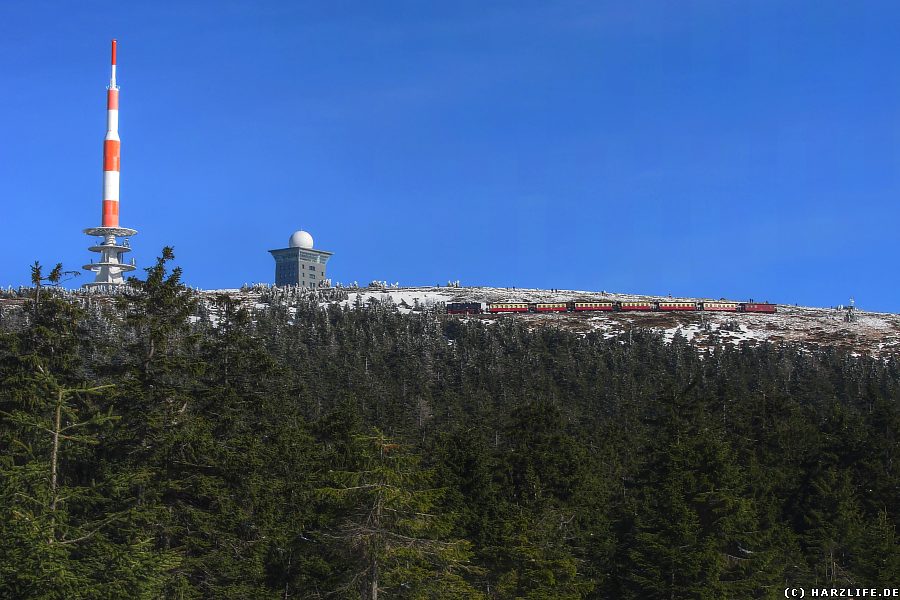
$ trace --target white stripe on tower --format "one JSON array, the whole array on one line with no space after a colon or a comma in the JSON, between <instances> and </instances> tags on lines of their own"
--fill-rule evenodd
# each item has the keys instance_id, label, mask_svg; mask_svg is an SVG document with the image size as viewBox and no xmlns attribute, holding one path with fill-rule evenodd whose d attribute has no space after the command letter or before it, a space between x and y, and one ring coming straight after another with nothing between
<instances>
[{"instance_id":1,"label":"white stripe on tower","mask_svg":"<svg viewBox=\"0 0 900 600\"><path fill-rule=\"evenodd\" d=\"M111 76L107 96L107 131L104 143L104 160L102 222L102 227L119 227L119 188L120 154L120 141L118 133L118 93L119 89L116 83L116 57L117 41L112 39Z\"/></svg>"}]
</instances>

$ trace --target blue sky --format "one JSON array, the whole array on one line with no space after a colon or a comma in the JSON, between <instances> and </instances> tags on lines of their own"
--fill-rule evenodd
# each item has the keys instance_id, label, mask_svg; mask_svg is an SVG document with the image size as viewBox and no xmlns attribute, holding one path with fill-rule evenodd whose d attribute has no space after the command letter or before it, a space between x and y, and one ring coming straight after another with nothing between
<instances>
[{"instance_id":1,"label":"blue sky","mask_svg":"<svg viewBox=\"0 0 900 600\"><path fill-rule=\"evenodd\" d=\"M335 252L328 271L336 282L386 280L421 286L459 278L464 284L601 290L761 300L827 306L855 297L862 308L900 312L895 264L900 248L900 68L900 4L886 1L508 2L255 2L123 2L4 0L0 5L0 192L1 203L0 286L24 284L33 260L75 268L92 258L82 228L98 225L109 38L118 37L122 151L121 223L141 231L132 241L138 265L148 266L164 245L173 245L188 283L207 289L274 280L274 263L267 250L284 246L293 229L308 229L320 248Z\"/></svg>"}]
</instances>

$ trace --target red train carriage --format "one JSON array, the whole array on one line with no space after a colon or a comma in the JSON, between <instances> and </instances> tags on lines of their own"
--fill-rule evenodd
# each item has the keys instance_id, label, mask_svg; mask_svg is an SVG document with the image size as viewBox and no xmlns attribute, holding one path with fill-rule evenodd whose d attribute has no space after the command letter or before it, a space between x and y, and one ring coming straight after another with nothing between
<instances>
[{"instance_id":1,"label":"red train carriage","mask_svg":"<svg viewBox=\"0 0 900 600\"><path fill-rule=\"evenodd\" d=\"M743 312L760 313L766 313L770 314L776 312L776 305L769 303L741 303L741 309Z\"/></svg>"},{"instance_id":2,"label":"red train carriage","mask_svg":"<svg viewBox=\"0 0 900 600\"><path fill-rule=\"evenodd\" d=\"M535 312L564 312L568 310L568 304L564 302L562 303L537 303L533 304Z\"/></svg>"},{"instance_id":3,"label":"red train carriage","mask_svg":"<svg viewBox=\"0 0 900 600\"><path fill-rule=\"evenodd\" d=\"M622 301L617 303L620 311L650 311L654 310L654 303L649 301Z\"/></svg>"},{"instance_id":4,"label":"red train carriage","mask_svg":"<svg viewBox=\"0 0 900 600\"><path fill-rule=\"evenodd\" d=\"M608 301L604 301L600 302L569 302L570 308L568 309L576 312L583 311L610 311L614 310L614 302Z\"/></svg>"},{"instance_id":5,"label":"red train carriage","mask_svg":"<svg viewBox=\"0 0 900 600\"><path fill-rule=\"evenodd\" d=\"M697 305L695 302L677 301L658 301L658 310L663 311L692 311L697 310Z\"/></svg>"},{"instance_id":6,"label":"red train carriage","mask_svg":"<svg viewBox=\"0 0 900 600\"><path fill-rule=\"evenodd\" d=\"M523 312L528 312L530 306L526 303L489 303L487 309L487 313L503 313L510 312L514 313Z\"/></svg>"},{"instance_id":7,"label":"red train carriage","mask_svg":"<svg viewBox=\"0 0 900 600\"><path fill-rule=\"evenodd\" d=\"M739 311L739 303L735 302L717 301L705 301L701 303L702 310L707 311L734 312Z\"/></svg>"}]
</instances>

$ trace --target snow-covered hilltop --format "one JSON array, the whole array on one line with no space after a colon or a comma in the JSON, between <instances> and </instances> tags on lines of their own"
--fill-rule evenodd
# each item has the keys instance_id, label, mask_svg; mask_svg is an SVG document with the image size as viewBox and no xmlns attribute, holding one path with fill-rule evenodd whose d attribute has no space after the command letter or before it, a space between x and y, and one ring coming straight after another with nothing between
<instances>
[{"instance_id":1,"label":"snow-covered hilltop","mask_svg":"<svg viewBox=\"0 0 900 600\"><path fill-rule=\"evenodd\" d=\"M833 347L846 349L854 353L881 356L900 355L900 315L854 310L850 321L847 308L820 308L779 305L775 315L719 312L615 312L487 314L447 317L495 323L503 319L516 319L532 327L552 326L579 333L597 332L609 337L621 336L634 328L657 330L669 341L680 335L701 349L720 343L794 343L811 347ZM226 294L251 310L263 310L275 304L286 305L290 311L293 303L314 301L322 307L341 306L352 309L378 306L404 314L428 312L442 314L447 302L549 302L611 300L674 300L668 297L627 295L607 292L478 287L408 287L390 286L313 290L259 285L240 289L196 290L202 299L200 312L193 320L209 319L214 326L219 318L216 296ZM17 293L10 290L0 298L0 324L21 321L29 303L30 291L22 290ZM65 295L90 303L104 304L107 299L96 293L73 291ZM675 298L697 302L700 298Z\"/></svg>"},{"instance_id":2,"label":"snow-covered hilltop","mask_svg":"<svg viewBox=\"0 0 900 600\"><path fill-rule=\"evenodd\" d=\"M452 317L494 322L504 319L518 319L533 327L546 326L560 327L579 333L600 332L610 337L621 335L633 328L651 329L659 332L671 341L678 334L702 348L721 342L731 343L768 341L774 343L797 343L811 346L844 348L856 353L882 356L900 354L900 315L854 310L852 323L847 308L821 308L778 305L778 313L773 315L714 312L621 312L488 314ZM376 303L389 306L403 314L433 310L442 311L445 304L451 302L555 302L582 300L672 300L661 296L640 296L605 292L479 287L371 287L367 288L344 288L337 299L319 299L322 306L338 304L348 307L364 307ZM258 291L224 290L218 292L240 297L254 307L264 306L263 297L269 298L272 290ZM678 298L697 302L700 298Z\"/></svg>"}]
</instances>

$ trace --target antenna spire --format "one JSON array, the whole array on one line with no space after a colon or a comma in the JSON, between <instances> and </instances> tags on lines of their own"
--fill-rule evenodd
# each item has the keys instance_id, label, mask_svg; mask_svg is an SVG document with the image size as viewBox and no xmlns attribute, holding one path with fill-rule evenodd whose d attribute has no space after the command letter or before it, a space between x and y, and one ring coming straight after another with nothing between
<instances>
[{"instance_id":1,"label":"antenna spire","mask_svg":"<svg viewBox=\"0 0 900 600\"><path fill-rule=\"evenodd\" d=\"M117 40L113 39L111 43L111 76L110 80L109 89L118 89L116 82L116 75L117 53Z\"/></svg>"}]
</instances>

